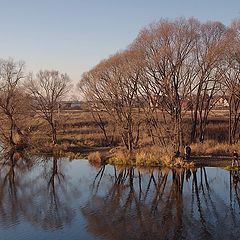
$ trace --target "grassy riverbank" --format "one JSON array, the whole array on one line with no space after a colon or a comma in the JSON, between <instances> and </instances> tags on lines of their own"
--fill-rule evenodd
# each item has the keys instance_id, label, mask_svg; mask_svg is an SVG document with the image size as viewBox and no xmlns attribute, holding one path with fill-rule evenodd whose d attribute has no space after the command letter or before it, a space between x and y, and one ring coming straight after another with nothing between
<instances>
[{"instance_id":1,"label":"grassy riverbank","mask_svg":"<svg viewBox=\"0 0 240 240\"><path fill-rule=\"evenodd\" d=\"M222 111L218 111L214 112L215 116L215 120L209 122L205 143L197 143L191 144L192 152L191 161L186 162L183 155L179 158L174 158L172 146L165 148L157 145L153 145L150 137L145 129L141 129L141 139L140 137L138 148L133 151L130 156L123 146L120 135L117 131L113 129L113 125L109 122L106 114L101 112L102 122L103 120L107 136L104 135L96 121L93 120L91 112L79 110L65 111L61 112L57 134L58 143L52 146L49 126L43 120L35 119L36 122L32 132L28 134L28 143L31 147L27 150L35 154L46 154L53 155L57 157L67 157L71 159L88 159L94 162L107 162L112 164L125 165L150 166L174 166L181 167L190 166L203 163L210 164L228 165L234 149L240 152L240 144L230 145L225 142L227 130L226 112ZM190 130L186 128L186 133ZM216 123L216 115L218 120Z\"/></svg>"}]
</instances>

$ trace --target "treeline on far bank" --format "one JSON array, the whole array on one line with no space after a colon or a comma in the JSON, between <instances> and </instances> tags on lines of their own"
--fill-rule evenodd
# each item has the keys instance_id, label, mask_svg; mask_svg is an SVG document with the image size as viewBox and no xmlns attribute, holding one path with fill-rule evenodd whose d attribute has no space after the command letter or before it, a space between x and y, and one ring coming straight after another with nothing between
<instances>
[{"instance_id":1,"label":"treeline on far bank","mask_svg":"<svg viewBox=\"0 0 240 240\"><path fill-rule=\"evenodd\" d=\"M236 145L239 139L240 99L240 21L235 19L229 27L219 22L210 22L202 23L193 18L189 19L180 18L175 20L167 20L163 19L142 29L138 36L128 48L102 61L82 76L78 84L79 93L88 106L88 121L93 122L98 128L98 134L93 134L92 138L99 136L105 140L99 145L113 147L122 146L122 158L146 159L151 160L154 155L158 156L163 155L170 159L177 155L183 155L185 144L203 143L210 139L230 145ZM61 104L71 87L69 77L56 71L41 71L35 76L24 73L24 64L8 60L0 60L0 107L1 117L0 140L3 146L9 146L13 148L25 148L25 146L45 146L51 142L55 149L65 139L78 138L67 141L71 146L66 148L76 151L75 142L81 142L83 147L89 146L85 138L76 137L76 133L84 131L84 126L80 126L72 132L63 126L70 126L74 114L61 111ZM224 116L216 115L216 107L220 101L224 102ZM46 130L51 137L47 139L45 134ZM80 122L85 115L79 114Z\"/></svg>"}]
</instances>

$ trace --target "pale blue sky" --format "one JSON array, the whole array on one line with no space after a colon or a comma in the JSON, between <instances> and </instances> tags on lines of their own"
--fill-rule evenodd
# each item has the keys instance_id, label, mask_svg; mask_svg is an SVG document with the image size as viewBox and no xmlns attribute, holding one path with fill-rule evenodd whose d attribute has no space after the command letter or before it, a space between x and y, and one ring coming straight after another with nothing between
<instances>
[{"instance_id":1,"label":"pale blue sky","mask_svg":"<svg viewBox=\"0 0 240 240\"><path fill-rule=\"evenodd\" d=\"M27 70L35 73L42 69L54 69L68 73L75 83L77 82L83 72L89 70L101 60L118 51L124 48L134 40L141 29L152 22L157 21L163 18L175 19L177 17L195 17L203 22L209 20L217 20L229 25L233 19L240 18L240 0L127 0L0 0L0 58L6 58L10 57L16 60L23 60L26 62Z\"/></svg>"}]
</instances>

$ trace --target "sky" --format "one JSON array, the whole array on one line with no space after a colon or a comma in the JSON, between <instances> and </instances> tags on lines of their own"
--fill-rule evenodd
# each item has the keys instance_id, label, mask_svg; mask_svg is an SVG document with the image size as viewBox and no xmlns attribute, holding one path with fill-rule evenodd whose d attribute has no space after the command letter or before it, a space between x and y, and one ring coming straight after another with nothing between
<instances>
[{"instance_id":1,"label":"sky","mask_svg":"<svg viewBox=\"0 0 240 240\"><path fill-rule=\"evenodd\" d=\"M36 73L40 70L57 70L63 73L67 73L75 84L78 82L84 72L88 71L103 59L107 58L118 51L126 48L137 36L140 30L151 23L158 21L162 18L174 19L178 17L194 17L203 22L216 20L228 25L235 19L240 17L240 0L0 0L0 58L5 59L12 58L16 61L23 60L26 65L26 71Z\"/></svg>"}]
</instances>

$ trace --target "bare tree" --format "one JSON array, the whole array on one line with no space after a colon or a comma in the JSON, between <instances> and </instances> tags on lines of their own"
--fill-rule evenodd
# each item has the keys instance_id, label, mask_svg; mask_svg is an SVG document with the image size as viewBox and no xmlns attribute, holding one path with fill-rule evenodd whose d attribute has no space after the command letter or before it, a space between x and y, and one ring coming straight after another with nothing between
<instances>
[{"instance_id":1,"label":"bare tree","mask_svg":"<svg viewBox=\"0 0 240 240\"><path fill-rule=\"evenodd\" d=\"M228 46L225 50L225 56L224 61L220 68L221 74L221 82L223 91L224 91L229 104L229 144L233 144L237 142L238 138L239 130L238 130L240 119L240 20L235 20L232 24L227 33L227 38Z\"/></svg>"},{"instance_id":2,"label":"bare tree","mask_svg":"<svg viewBox=\"0 0 240 240\"><path fill-rule=\"evenodd\" d=\"M140 109L137 103L137 96L139 76L141 69L138 63L139 56L137 51L127 50L125 52L119 53L100 63L90 71L84 74L80 82L79 86L88 101L94 104L96 109L105 111L111 119L115 122L124 144L130 153L132 152L133 148L137 146L139 138L139 133L141 121L140 114Z\"/></svg>"},{"instance_id":3,"label":"bare tree","mask_svg":"<svg viewBox=\"0 0 240 240\"><path fill-rule=\"evenodd\" d=\"M46 70L44 71L40 71L35 78L31 76L28 80L26 86L30 95L33 99L34 103L33 107L36 112L42 118L47 121L47 122L51 128L51 133L53 145L57 143L57 122L58 116L57 112L60 106L60 103L66 95L70 89L70 79L67 74L62 74L57 71L50 71Z\"/></svg>"},{"instance_id":4,"label":"bare tree","mask_svg":"<svg viewBox=\"0 0 240 240\"><path fill-rule=\"evenodd\" d=\"M191 141L195 141L197 136L197 132L199 133L198 136L200 142L204 142L205 131L209 114L215 103L214 96L218 94L220 89L219 78L220 78L219 67L222 62L226 45L225 36L226 31L226 27L222 23L216 22L210 22L201 25L198 29L198 37L196 40L196 44L194 53L195 55L195 75L190 84L190 97L193 104L192 121L191 137Z\"/></svg>"},{"instance_id":5,"label":"bare tree","mask_svg":"<svg viewBox=\"0 0 240 240\"><path fill-rule=\"evenodd\" d=\"M21 81L25 78L24 73L24 62L15 62L10 59L8 60L1 60L0 63L0 124L0 135L1 143L6 146L14 147L20 143L23 139L26 132L24 130L27 128L28 122L27 120L30 112L29 109L29 99L27 99L22 86Z\"/></svg>"},{"instance_id":6,"label":"bare tree","mask_svg":"<svg viewBox=\"0 0 240 240\"><path fill-rule=\"evenodd\" d=\"M199 24L195 19L179 19L172 21L162 20L158 23L151 25L140 33L134 44L139 49L142 51L144 66L144 74L142 78L141 86L145 94L149 99L156 98L158 99L158 104L157 109L162 109L162 115L165 121L165 127L167 127L166 136L168 136L167 144L172 143L174 148L175 152L181 151L184 144L182 118L182 100L186 97L189 92L189 82L191 81L193 64L193 53L197 36L196 26ZM168 115L168 119L164 117Z\"/></svg>"},{"instance_id":7,"label":"bare tree","mask_svg":"<svg viewBox=\"0 0 240 240\"><path fill-rule=\"evenodd\" d=\"M163 20L150 25L142 30L136 39L127 50L108 59L103 61L84 75L80 84L87 100L95 105L97 110L105 110L118 127L125 145L130 151L136 146L139 138L139 126L144 122L153 143L168 147L172 146L171 153L182 153L186 141L204 141L207 129L208 122L211 111L223 93L223 87L233 94L231 98L230 122L231 134L235 138L240 117L238 109L240 105L238 83L239 65L239 29L237 22L235 22L232 38L228 33L229 29L220 22L208 22L203 24L195 19L180 18L173 21ZM187 100L192 107L186 109L184 105ZM107 138L105 126L101 125L102 130ZM187 122L189 128L184 129Z\"/></svg>"}]
</instances>

